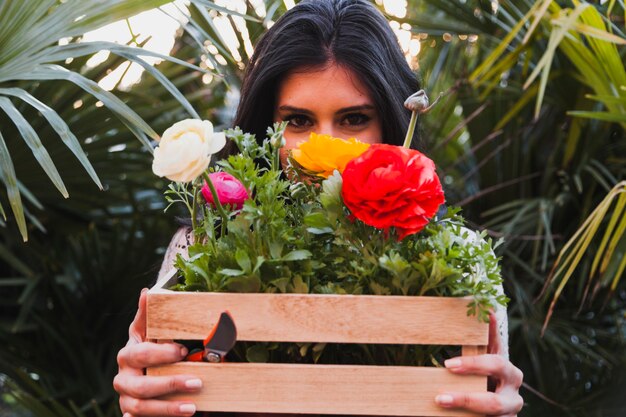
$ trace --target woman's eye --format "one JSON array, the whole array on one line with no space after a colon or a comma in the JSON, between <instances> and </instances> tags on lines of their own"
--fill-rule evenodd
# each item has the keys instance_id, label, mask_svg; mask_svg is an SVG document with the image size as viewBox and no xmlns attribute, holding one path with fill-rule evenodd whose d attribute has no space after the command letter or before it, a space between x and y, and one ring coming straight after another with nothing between
<instances>
[{"instance_id":1,"label":"woman's eye","mask_svg":"<svg viewBox=\"0 0 626 417\"><path fill-rule=\"evenodd\" d=\"M302 115L291 115L284 118L284 121L287 121L289 125L295 128L304 128L312 126L312 122L309 117Z\"/></svg>"},{"instance_id":2,"label":"woman's eye","mask_svg":"<svg viewBox=\"0 0 626 417\"><path fill-rule=\"evenodd\" d=\"M370 117L364 114L359 113L355 113L353 114L349 114L344 117L342 121L342 125L353 126L358 126L363 125L370 121L371 119Z\"/></svg>"}]
</instances>

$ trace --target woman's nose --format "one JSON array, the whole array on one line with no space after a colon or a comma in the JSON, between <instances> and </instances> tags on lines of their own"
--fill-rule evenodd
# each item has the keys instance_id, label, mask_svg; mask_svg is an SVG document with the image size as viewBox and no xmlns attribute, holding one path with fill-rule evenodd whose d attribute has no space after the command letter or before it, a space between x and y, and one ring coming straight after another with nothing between
<instances>
[{"instance_id":1,"label":"woman's nose","mask_svg":"<svg viewBox=\"0 0 626 417\"><path fill-rule=\"evenodd\" d=\"M319 124L320 131L316 133L329 135L333 137L341 137L339 131L335 125L332 121L323 121L319 122Z\"/></svg>"}]
</instances>

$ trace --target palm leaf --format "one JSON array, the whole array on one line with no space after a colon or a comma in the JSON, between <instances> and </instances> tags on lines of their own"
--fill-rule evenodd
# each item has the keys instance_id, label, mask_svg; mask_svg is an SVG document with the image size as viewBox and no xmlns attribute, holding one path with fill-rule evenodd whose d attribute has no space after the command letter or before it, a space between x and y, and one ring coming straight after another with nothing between
<instances>
[{"instance_id":1,"label":"palm leaf","mask_svg":"<svg viewBox=\"0 0 626 417\"><path fill-rule=\"evenodd\" d=\"M556 303L564 288L576 269L584 255L590 247L591 242L598 232L603 221L607 215L613 202L617 200L616 206L607 226L602 240L594 258L589 277L588 288L600 264L599 273L606 273L608 265L615 256L619 257L619 266L614 276L608 278L614 287L621 277L624 253L615 253L616 247L626 233L626 216L624 216L624 208L626 204L626 182L621 182L614 187L562 249L555 263L544 288L543 295L555 281L559 282L554 294L541 332L544 332L552 314Z\"/></svg>"},{"instance_id":2,"label":"palm leaf","mask_svg":"<svg viewBox=\"0 0 626 417\"><path fill-rule=\"evenodd\" d=\"M17 97L37 109L48 121L61 138L66 145L78 159L90 176L100 189L103 188L101 182L81 146L78 140L70 130L68 126L62 118L56 112L24 90L17 88L0 88L0 95L5 95Z\"/></svg>"},{"instance_id":3,"label":"palm leaf","mask_svg":"<svg viewBox=\"0 0 626 417\"><path fill-rule=\"evenodd\" d=\"M199 6L203 6L209 9L218 11L223 13L226 15L232 15L240 17L257 23L262 22L258 18L250 15L240 13L234 10L230 9L226 7L220 6L211 1L205 0L192 0L194 4Z\"/></svg>"},{"instance_id":4,"label":"palm leaf","mask_svg":"<svg viewBox=\"0 0 626 417\"><path fill-rule=\"evenodd\" d=\"M3 137L0 131L0 171L2 174L1 178L7 188L9 201L18 225L22 237L25 242L27 238L26 225L23 208L19 191L17 185L17 180L14 167L10 155ZM6 217L3 209L3 217Z\"/></svg>"},{"instance_id":5,"label":"palm leaf","mask_svg":"<svg viewBox=\"0 0 626 417\"><path fill-rule=\"evenodd\" d=\"M592 119L609 122L621 123L626 125L626 114L618 114L611 112L601 112L579 111L569 111L568 115L576 117Z\"/></svg>"},{"instance_id":6,"label":"palm leaf","mask_svg":"<svg viewBox=\"0 0 626 417\"><path fill-rule=\"evenodd\" d=\"M141 65L165 87L193 117L200 117L185 97L169 80L143 60L140 56L151 56L169 60L192 69L206 72L197 66L178 59L133 47L103 42L59 45L59 39L74 38L114 20L126 18L145 10L161 6L169 1L163 0L132 0L82 1L72 0L65 2L38 0L22 4L5 0L0 3L0 44L2 48L0 59L0 89L1 107L18 128L19 134L32 150L33 154L57 188L64 196L68 194L62 179L35 129L26 120L7 96L18 98L38 109L77 158L93 181L102 188L96 172L90 164L75 134L69 130L67 122L40 98L35 98L28 90L28 83L18 90L14 83L24 80L32 83L49 80L64 80L72 82L97 99L121 119L127 128L151 151L151 145L148 137L155 139L159 136L139 115L117 97L82 75L54 63L88 55L107 49L129 61L136 62ZM25 239L27 235L19 189L7 186L8 196L21 233Z\"/></svg>"},{"instance_id":7,"label":"palm leaf","mask_svg":"<svg viewBox=\"0 0 626 417\"><path fill-rule=\"evenodd\" d=\"M111 93L105 90L95 82L77 73L68 70L58 65L44 65L33 68L30 72L13 77L19 80L64 80L72 82L101 101L112 111L119 116L122 121L133 134L143 143L148 151L152 152L152 147L146 136L147 135L154 139L158 139L158 135L140 116L121 100Z\"/></svg>"},{"instance_id":8,"label":"palm leaf","mask_svg":"<svg viewBox=\"0 0 626 417\"><path fill-rule=\"evenodd\" d=\"M624 139L624 82L622 78L624 49L622 15L623 2L613 2L613 12L607 11L608 5L582 1L560 2L545 0L534 2L521 0L498 3L498 11L483 18L494 26L474 27L479 40L471 46L458 41L423 41L418 64L427 85L451 85L455 93L422 120L425 138L452 138L433 155L445 180L447 201L465 201L464 214L473 224L494 237L504 237L505 243L500 247L506 290L513 300L509 308L512 361L523 368L529 384L557 403L568 404L571 412L583 415L605 408L613 399L611 387L625 367L622 340L600 346L599 339L583 343L584 337L618 325L624 303L619 294L625 281L619 278L626 268L620 256L626 248L619 220L611 221L621 215L616 196L582 256L567 256L585 245L575 246L571 238L618 181L625 179L626 143ZM559 253L563 254L558 265L562 277L578 261L559 297L558 308L552 311L550 326L541 332L550 304L535 302ZM565 416L563 410L547 406L543 399L530 395L528 415ZM414 2L420 13L444 19L449 14L454 22L457 13L439 14L439 1ZM558 359L570 355L582 360L593 357L611 365L582 369L573 363ZM604 309L590 311L590 301L603 289L608 289ZM585 381L594 378L589 393L577 388L573 382L574 371ZM559 42L556 36L578 6L582 10ZM453 7L479 10L479 1L455 2ZM561 278L553 282L545 296L551 299ZM445 60L457 46L466 50L449 61ZM525 90L521 87L534 71L535 77ZM591 281L590 274L596 255L599 259ZM578 239L584 243L590 236L578 234ZM597 251L603 239L607 239L603 251ZM429 77L434 68L439 72L433 80ZM544 94L538 106L539 88ZM570 252L561 253L568 243ZM601 373L606 379L594 379ZM607 252L611 241L613 253ZM553 48L552 56L544 57Z\"/></svg>"},{"instance_id":9,"label":"palm leaf","mask_svg":"<svg viewBox=\"0 0 626 417\"><path fill-rule=\"evenodd\" d=\"M0 108L6 113L16 126L37 160L57 188L66 199L69 196L64 184L54 164L36 132L28 122L16 108L10 100L4 97L0 97Z\"/></svg>"}]
</instances>

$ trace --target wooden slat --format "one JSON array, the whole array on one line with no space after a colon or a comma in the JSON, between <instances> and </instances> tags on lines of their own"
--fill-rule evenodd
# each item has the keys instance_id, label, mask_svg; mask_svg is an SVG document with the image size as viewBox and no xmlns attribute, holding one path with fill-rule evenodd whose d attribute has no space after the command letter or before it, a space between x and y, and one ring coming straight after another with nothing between
<instances>
[{"instance_id":1,"label":"wooden slat","mask_svg":"<svg viewBox=\"0 0 626 417\"><path fill-rule=\"evenodd\" d=\"M202 379L205 387L198 394L177 394L166 398L192 400L201 411L330 414L404 416L477 416L465 411L444 409L437 406L434 401L435 396L444 391L477 392L486 390L487 378L482 376L454 375L445 369L417 367L279 364L230 363L217 364L183 362L171 365L148 369L148 375L172 375L183 374L196 375Z\"/></svg>"},{"instance_id":2,"label":"wooden slat","mask_svg":"<svg viewBox=\"0 0 626 417\"><path fill-rule=\"evenodd\" d=\"M486 354L487 352L487 346L462 346L462 356L472 356Z\"/></svg>"},{"instance_id":3,"label":"wooden slat","mask_svg":"<svg viewBox=\"0 0 626 417\"><path fill-rule=\"evenodd\" d=\"M295 294L205 293L177 292L155 289L148 292L147 313L147 337L153 339L201 340L206 337L222 311L228 310L234 318L238 333L238 340L249 341L360 343L455 345L486 345L488 341L488 325L480 322L473 316L467 316L467 298L347 295Z\"/></svg>"}]
</instances>

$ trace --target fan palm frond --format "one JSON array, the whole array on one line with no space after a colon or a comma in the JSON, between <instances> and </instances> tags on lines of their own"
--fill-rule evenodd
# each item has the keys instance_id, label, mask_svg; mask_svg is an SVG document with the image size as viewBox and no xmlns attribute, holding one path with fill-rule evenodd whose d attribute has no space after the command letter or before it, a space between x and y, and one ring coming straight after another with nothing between
<instances>
[{"instance_id":1,"label":"fan palm frond","mask_svg":"<svg viewBox=\"0 0 626 417\"><path fill-rule=\"evenodd\" d=\"M69 194L64 182L43 141L32 123L23 116L18 104L22 102L34 107L45 119L75 156L94 182L102 189L102 184L79 142L62 117L28 90L37 83L48 81L68 81L99 100L123 122L126 127L151 151L149 138L157 139L158 135L133 109L117 97L80 73L58 64L79 57L90 55L102 50L107 50L142 66L161 83L176 98L192 117L199 117L182 93L165 77L143 60L141 56L154 56L173 61L197 71L206 71L196 66L180 60L135 47L104 42L75 43L81 35L113 21L130 17L142 11L164 5L167 0L112 0L95 2L73 0L65 2L48 1L18 2L6 0L0 2L0 46L0 110L17 129L19 135L29 147L33 155L59 192L67 198ZM23 239L27 239L26 217L21 197L28 190L20 187L6 137L0 135L0 153L2 157L0 179L5 185L10 206ZM67 44L60 44L61 40L70 38L75 41ZM6 220L6 210L1 208L0 213Z\"/></svg>"}]
</instances>

